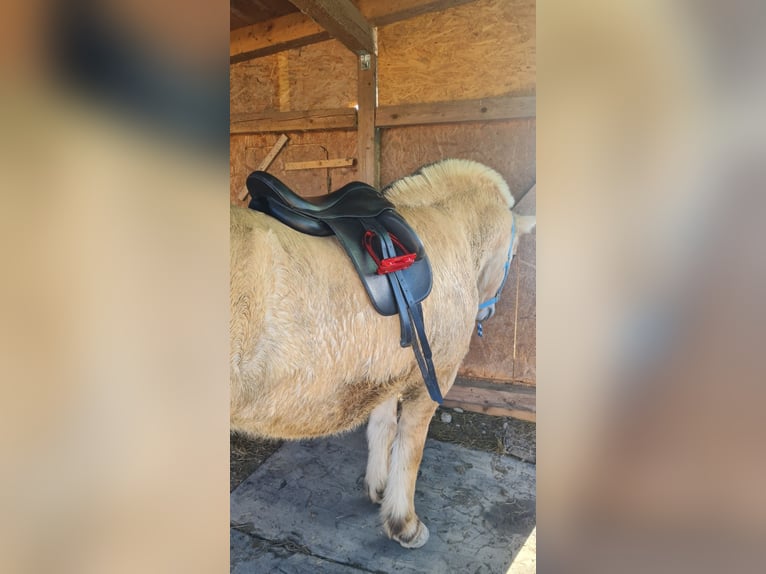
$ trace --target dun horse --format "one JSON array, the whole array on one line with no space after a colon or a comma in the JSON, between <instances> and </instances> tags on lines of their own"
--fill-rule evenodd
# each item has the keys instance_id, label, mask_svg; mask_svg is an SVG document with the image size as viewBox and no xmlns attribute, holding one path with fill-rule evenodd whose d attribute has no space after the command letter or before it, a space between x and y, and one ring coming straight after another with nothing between
<instances>
[{"instance_id":1,"label":"dun horse","mask_svg":"<svg viewBox=\"0 0 766 574\"><path fill-rule=\"evenodd\" d=\"M306 236L259 212L233 207L231 213L231 407L231 430L272 438L299 439L334 434L355 428L369 419L367 435L369 449L365 483L368 497L380 505L385 532L404 547L413 548L424 545L430 534L413 509L415 484L429 423L437 404L430 399L411 349L400 348L399 318L381 316L375 311L347 256L334 238ZM495 304L478 307L498 292L520 236L534 228L535 219L512 213L514 200L505 181L497 172L479 163L465 160L444 160L394 183L383 192L420 236L432 266L433 290L423 304L426 330L441 391L446 396L465 357L476 321L492 316Z\"/></svg>"}]
</instances>

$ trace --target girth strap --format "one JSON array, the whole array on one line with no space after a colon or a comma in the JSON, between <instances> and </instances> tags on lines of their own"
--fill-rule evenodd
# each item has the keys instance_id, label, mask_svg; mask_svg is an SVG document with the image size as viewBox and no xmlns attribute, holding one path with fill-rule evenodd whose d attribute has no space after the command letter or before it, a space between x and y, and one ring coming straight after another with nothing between
<instances>
[{"instance_id":1,"label":"girth strap","mask_svg":"<svg viewBox=\"0 0 766 574\"><path fill-rule=\"evenodd\" d=\"M400 343L402 347L412 346L414 354L431 399L440 405L443 401L432 360L432 353L425 332L421 303L414 300L402 271L396 271L387 274L396 302L400 319L401 339ZM385 259L397 256L394 245L387 230L374 219L363 218L362 221L365 228L374 232L380 240L381 258Z\"/></svg>"},{"instance_id":2,"label":"girth strap","mask_svg":"<svg viewBox=\"0 0 766 574\"><path fill-rule=\"evenodd\" d=\"M400 319L400 346L405 347L412 345L413 339L413 333L409 313L410 304L412 298L408 301L404 293L404 289L406 289L406 281L403 281L400 272L387 273L387 277L393 293ZM363 219L362 222L365 228L374 232L380 240L381 258L384 259L397 256L393 243L387 230L380 225L373 219Z\"/></svg>"}]
</instances>

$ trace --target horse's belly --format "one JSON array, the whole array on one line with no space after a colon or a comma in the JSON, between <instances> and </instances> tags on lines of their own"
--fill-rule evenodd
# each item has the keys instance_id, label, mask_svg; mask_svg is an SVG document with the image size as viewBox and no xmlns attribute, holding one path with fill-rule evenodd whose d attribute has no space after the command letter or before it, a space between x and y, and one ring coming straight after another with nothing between
<instances>
[{"instance_id":1,"label":"horse's belly","mask_svg":"<svg viewBox=\"0 0 766 574\"><path fill-rule=\"evenodd\" d=\"M232 430L241 431L254 435L272 438L289 439L311 438L335 434L356 428L365 422L374 407L397 391L393 385L376 385L363 382L351 385L337 385L335 389L329 390L324 386L319 386L314 391L301 389L287 381L280 384L255 385L248 399L239 398L232 401L230 422Z\"/></svg>"}]
</instances>

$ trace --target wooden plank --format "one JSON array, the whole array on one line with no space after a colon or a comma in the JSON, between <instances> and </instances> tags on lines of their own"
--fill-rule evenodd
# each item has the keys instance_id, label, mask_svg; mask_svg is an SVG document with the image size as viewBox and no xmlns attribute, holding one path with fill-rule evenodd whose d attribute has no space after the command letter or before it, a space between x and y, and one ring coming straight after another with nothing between
<instances>
[{"instance_id":1,"label":"wooden plank","mask_svg":"<svg viewBox=\"0 0 766 574\"><path fill-rule=\"evenodd\" d=\"M497 120L503 120L535 117L536 109L536 98L532 96L504 96L500 97L460 101L427 103L421 104L407 104L392 106L381 106L376 112L376 126L381 127L389 127L409 125L419 125Z\"/></svg>"},{"instance_id":2,"label":"wooden plank","mask_svg":"<svg viewBox=\"0 0 766 574\"><path fill-rule=\"evenodd\" d=\"M238 62L271 54L287 49L301 47L331 38L329 32L308 16L302 13L295 13L230 31L230 62ZM383 26L430 12L439 11L477 0L391 0L384 2L377 0L358 0L356 4L361 15L373 26Z\"/></svg>"},{"instance_id":3,"label":"wooden plank","mask_svg":"<svg viewBox=\"0 0 766 574\"><path fill-rule=\"evenodd\" d=\"M279 112L233 114L231 118L230 134L238 134L296 131L346 129L354 129L357 124L357 112L352 108L338 108L333 109Z\"/></svg>"},{"instance_id":4,"label":"wooden plank","mask_svg":"<svg viewBox=\"0 0 766 574\"><path fill-rule=\"evenodd\" d=\"M336 39L349 49L358 54L375 52L375 44L373 28L350 0L290 0L290 2L329 32L330 36Z\"/></svg>"},{"instance_id":5,"label":"wooden plank","mask_svg":"<svg viewBox=\"0 0 766 574\"><path fill-rule=\"evenodd\" d=\"M365 57L369 59L369 66L362 66L362 57L360 57L360 68L358 74L358 136L357 153L359 160L359 173L363 182L379 188L380 162L380 143L379 134L375 124L377 100L377 56L372 53Z\"/></svg>"},{"instance_id":6,"label":"wooden plank","mask_svg":"<svg viewBox=\"0 0 766 574\"><path fill-rule=\"evenodd\" d=\"M329 194L331 182L328 169L299 170L287 171L284 167L290 163L312 162L330 159L332 146L328 145L328 132L306 132L317 135L314 141L306 141L300 145L296 143L297 138L291 138L290 146L281 154L281 161L275 162L271 172L290 188L303 197L315 197ZM331 157L342 157L347 155L333 152Z\"/></svg>"},{"instance_id":7,"label":"wooden plank","mask_svg":"<svg viewBox=\"0 0 766 574\"><path fill-rule=\"evenodd\" d=\"M280 136L264 159L258 164L257 170L262 171L266 171L281 150L287 142L289 138L285 134L281 134ZM246 198L248 197L249 193L246 187L245 187L238 196L239 201L248 201Z\"/></svg>"},{"instance_id":8,"label":"wooden plank","mask_svg":"<svg viewBox=\"0 0 766 574\"><path fill-rule=\"evenodd\" d=\"M333 159L298 162L284 162L284 171L292 171L310 169L318 169L331 168L348 167L353 166L355 162L355 158L339 158Z\"/></svg>"},{"instance_id":9,"label":"wooden plank","mask_svg":"<svg viewBox=\"0 0 766 574\"><path fill-rule=\"evenodd\" d=\"M285 134L281 134L277 141L272 148L269 153L262 161L259 165L258 168L259 171L266 171L281 150L288 141L289 139Z\"/></svg>"},{"instance_id":10,"label":"wooden plank","mask_svg":"<svg viewBox=\"0 0 766 574\"><path fill-rule=\"evenodd\" d=\"M233 63L264 56L288 49L298 47L328 39L330 35L324 28L303 14L295 13L230 31L230 62Z\"/></svg>"},{"instance_id":11,"label":"wooden plank","mask_svg":"<svg viewBox=\"0 0 766 574\"><path fill-rule=\"evenodd\" d=\"M498 416L508 416L531 422L536 422L536 391L535 387L525 385L508 383L501 384L471 379L458 379L444 399L443 406L450 408L458 407L469 411Z\"/></svg>"}]
</instances>

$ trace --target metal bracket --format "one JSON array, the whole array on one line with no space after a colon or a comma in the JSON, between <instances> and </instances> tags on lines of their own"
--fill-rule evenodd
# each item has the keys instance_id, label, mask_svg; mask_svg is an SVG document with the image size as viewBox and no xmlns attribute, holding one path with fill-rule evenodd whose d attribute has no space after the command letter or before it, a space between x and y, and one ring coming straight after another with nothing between
<instances>
[{"instance_id":1,"label":"metal bracket","mask_svg":"<svg viewBox=\"0 0 766 574\"><path fill-rule=\"evenodd\" d=\"M364 52L360 54L360 69L363 70L369 70L371 65L371 57L369 53Z\"/></svg>"}]
</instances>

